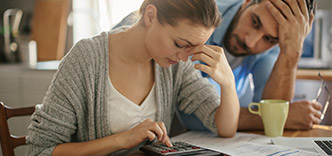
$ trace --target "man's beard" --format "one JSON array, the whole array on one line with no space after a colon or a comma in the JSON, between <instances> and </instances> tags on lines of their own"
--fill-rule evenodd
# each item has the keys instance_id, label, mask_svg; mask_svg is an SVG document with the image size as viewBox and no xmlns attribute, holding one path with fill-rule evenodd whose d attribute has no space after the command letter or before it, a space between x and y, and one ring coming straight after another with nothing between
<instances>
[{"instance_id":1,"label":"man's beard","mask_svg":"<svg viewBox=\"0 0 332 156\"><path fill-rule=\"evenodd\" d=\"M241 41L238 35L234 34L233 33L234 29L238 23L239 18L241 14L242 14L244 10L243 11L239 11L235 16L227 30L223 40L225 49L232 55L236 57L244 56L252 54L250 50L245 43ZM231 41L231 37L234 37L237 44L245 50L245 53L236 53L235 51L231 50L232 48Z\"/></svg>"}]
</instances>

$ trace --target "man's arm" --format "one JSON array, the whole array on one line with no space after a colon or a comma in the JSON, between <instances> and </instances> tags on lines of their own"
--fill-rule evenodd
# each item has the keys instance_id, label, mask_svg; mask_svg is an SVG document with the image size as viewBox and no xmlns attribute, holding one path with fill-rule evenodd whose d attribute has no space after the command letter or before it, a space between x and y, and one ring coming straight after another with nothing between
<instances>
[{"instance_id":1,"label":"man's arm","mask_svg":"<svg viewBox=\"0 0 332 156\"><path fill-rule=\"evenodd\" d=\"M240 113L238 125L238 130L262 130L263 128L263 124L260 116L258 115L253 114L248 111L248 108L241 107L240 109Z\"/></svg>"},{"instance_id":2,"label":"man's arm","mask_svg":"<svg viewBox=\"0 0 332 156\"><path fill-rule=\"evenodd\" d=\"M282 1L270 1L271 3L267 6L271 13L279 24L279 41L280 53L269 78L265 86L262 98L265 99L282 99L290 101L293 99L295 87L297 65L302 53L303 41L310 31L314 17L314 11L308 13L305 2L304 0L295 0L293 1L287 1L288 5ZM293 103L290 105L289 114L285 127L287 129L307 129L311 128L313 124L320 124L320 114L321 104L312 101L299 101ZM292 11L290 12L285 9L285 4Z\"/></svg>"},{"instance_id":3,"label":"man's arm","mask_svg":"<svg viewBox=\"0 0 332 156\"><path fill-rule=\"evenodd\" d=\"M322 108L321 103L304 100L300 101L297 101L291 104L290 103L289 113L286 121L285 128L286 129L311 129L313 125L319 123L320 121L319 119L321 115L321 112L316 110L320 110ZM260 116L256 115L253 114L248 111L248 108L241 107L240 109L240 113L238 125L238 130L260 130L264 129L262 121Z\"/></svg>"},{"instance_id":4,"label":"man's arm","mask_svg":"<svg viewBox=\"0 0 332 156\"><path fill-rule=\"evenodd\" d=\"M264 89L262 97L265 98L282 99L290 101L293 99L296 76L297 65L302 53L301 54L304 40L310 31L314 17L313 11L309 14L307 10L305 0L293 0L286 3L282 1L270 1L267 6L271 13L279 24L279 41L280 53L269 79Z\"/></svg>"},{"instance_id":5,"label":"man's arm","mask_svg":"<svg viewBox=\"0 0 332 156\"><path fill-rule=\"evenodd\" d=\"M312 12L310 15L297 13L297 15L302 17L295 17L295 15L285 15L279 11L282 5L284 5L282 1L272 1L273 5L269 7L267 6L280 25L279 30L279 39L280 53L262 93L262 99L282 99L290 101L293 99L296 76L297 64L301 56L302 46L305 38L311 29L314 16ZM308 129L312 127L312 125L320 123L320 115L321 103L311 101L303 100L292 103L290 106L289 112L285 127L287 129ZM263 125L260 117L249 112L247 108L241 108L238 129L241 130L248 130L263 129ZM302 0L295 0L294 2L298 1L301 7L298 7L297 3L288 3L291 5L290 9L295 9L297 8L305 11L305 2ZM255 80L257 79L256 75L253 75ZM288 20L284 17L288 17Z\"/></svg>"},{"instance_id":6,"label":"man's arm","mask_svg":"<svg viewBox=\"0 0 332 156\"><path fill-rule=\"evenodd\" d=\"M264 90L262 95L262 99L283 99L289 101L291 101L293 98L295 87L296 74L297 66L297 61L299 60L299 56L293 57L289 57L281 51L275 65L267 82L264 88Z\"/></svg>"}]
</instances>

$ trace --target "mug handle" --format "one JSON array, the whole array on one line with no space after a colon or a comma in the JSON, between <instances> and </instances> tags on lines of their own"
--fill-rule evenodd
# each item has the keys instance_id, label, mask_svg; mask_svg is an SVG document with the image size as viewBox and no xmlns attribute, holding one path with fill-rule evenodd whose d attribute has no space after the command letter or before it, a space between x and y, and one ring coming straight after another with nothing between
<instances>
[{"instance_id":1,"label":"mug handle","mask_svg":"<svg viewBox=\"0 0 332 156\"><path fill-rule=\"evenodd\" d=\"M260 107L260 103L250 103L248 107L250 113L259 115L260 116L261 116L261 112L260 109L261 111ZM252 107L253 106L257 106L258 108L258 110L256 111L252 110L251 106Z\"/></svg>"}]
</instances>

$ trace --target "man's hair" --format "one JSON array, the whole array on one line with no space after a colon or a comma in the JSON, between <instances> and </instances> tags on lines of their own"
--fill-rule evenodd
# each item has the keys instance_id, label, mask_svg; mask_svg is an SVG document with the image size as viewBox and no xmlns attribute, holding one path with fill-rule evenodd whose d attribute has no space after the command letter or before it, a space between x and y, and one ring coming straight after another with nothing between
<instances>
[{"instance_id":1,"label":"man's hair","mask_svg":"<svg viewBox=\"0 0 332 156\"><path fill-rule=\"evenodd\" d=\"M178 20L188 20L194 24L200 24L208 28L212 27L217 28L221 23L221 16L217 6L215 0L144 0L139 10L142 16L144 14L146 7L150 4L154 5L157 9L157 17L158 21L162 24L166 23L176 27Z\"/></svg>"},{"instance_id":2,"label":"man's hair","mask_svg":"<svg viewBox=\"0 0 332 156\"><path fill-rule=\"evenodd\" d=\"M309 14L312 12L310 11L314 11L315 14L315 6L316 0L305 0L306 2L307 9ZM259 3L263 1L261 0L253 0L251 4ZM286 4L288 3L283 0L281 1L285 2Z\"/></svg>"}]
</instances>

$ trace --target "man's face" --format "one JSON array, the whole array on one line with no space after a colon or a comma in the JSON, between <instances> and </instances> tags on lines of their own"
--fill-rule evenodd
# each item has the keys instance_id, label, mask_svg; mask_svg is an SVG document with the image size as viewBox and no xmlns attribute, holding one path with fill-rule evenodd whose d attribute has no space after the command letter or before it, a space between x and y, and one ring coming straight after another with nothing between
<instances>
[{"instance_id":1,"label":"man's face","mask_svg":"<svg viewBox=\"0 0 332 156\"><path fill-rule=\"evenodd\" d=\"M225 47L232 55L236 56L240 56L256 54L261 53L277 44L278 42L278 23L269 11L266 5L267 0L263 0L262 2L248 6L250 2L249 0L246 0L237 14L233 20L229 28L228 29L224 39Z\"/></svg>"}]
</instances>

